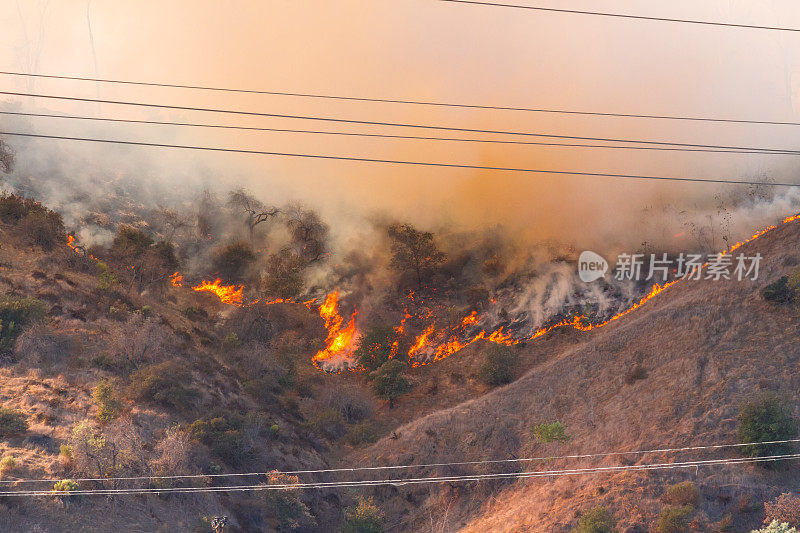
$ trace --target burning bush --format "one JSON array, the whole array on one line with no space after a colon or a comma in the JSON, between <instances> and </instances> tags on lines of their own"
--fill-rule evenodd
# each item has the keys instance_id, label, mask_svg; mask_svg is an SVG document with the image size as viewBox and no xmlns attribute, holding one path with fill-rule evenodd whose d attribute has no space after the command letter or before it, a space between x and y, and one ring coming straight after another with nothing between
<instances>
[{"instance_id":1,"label":"burning bush","mask_svg":"<svg viewBox=\"0 0 800 533\"><path fill-rule=\"evenodd\" d=\"M489 385L496 386L509 383L513 380L513 376L517 363L517 358L515 352L507 346L496 344L492 344L486 350L483 363L479 371L479 376L482 381Z\"/></svg>"},{"instance_id":2,"label":"burning bush","mask_svg":"<svg viewBox=\"0 0 800 533\"><path fill-rule=\"evenodd\" d=\"M798 434L798 426L788 407L775 396L768 395L741 407L739 417L739 441L744 444L785 440L792 439ZM761 444L741 447L741 454L747 457L762 457L792 453L794 449L793 443L777 443L775 444ZM761 463L765 465L772 465L778 463Z\"/></svg>"},{"instance_id":3,"label":"burning bush","mask_svg":"<svg viewBox=\"0 0 800 533\"><path fill-rule=\"evenodd\" d=\"M256 255L253 251L249 243L242 241L236 241L220 247L213 253L212 264L213 269L221 279L229 283L240 283L246 281L248 272L256 259Z\"/></svg>"},{"instance_id":4,"label":"burning bush","mask_svg":"<svg viewBox=\"0 0 800 533\"><path fill-rule=\"evenodd\" d=\"M371 371L375 370L388 361L392 352L393 345L396 335L394 328L391 326L383 324L377 324L366 329L361 338L358 347L354 353L357 363L366 369Z\"/></svg>"}]
</instances>

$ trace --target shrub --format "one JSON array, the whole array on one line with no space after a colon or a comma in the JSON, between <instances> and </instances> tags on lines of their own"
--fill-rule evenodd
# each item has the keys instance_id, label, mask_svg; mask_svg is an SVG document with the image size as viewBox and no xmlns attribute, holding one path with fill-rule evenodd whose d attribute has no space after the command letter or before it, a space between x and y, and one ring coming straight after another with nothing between
<instances>
[{"instance_id":1,"label":"shrub","mask_svg":"<svg viewBox=\"0 0 800 533\"><path fill-rule=\"evenodd\" d=\"M14 346L14 354L18 360L23 360L34 366L41 366L54 364L69 358L75 347L74 339L70 334L53 332L44 325L35 325L22 332L16 340Z\"/></svg>"},{"instance_id":2,"label":"shrub","mask_svg":"<svg viewBox=\"0 0 800 533\"><path fill-rule=\"evenodd\" d=\"M15 410L4 408L0 408L0 437L5 437L18 435L27 431L28 427L26 416L21 412Z\"/></svg>"},{"instance_id":3,"label":"shrub","mask_svg":"<svg viewBox=\"0 0 800 533\"><path fill-rule=\"evenodd\" d=\"M496 344L492 344L486 351L483 363L479 371L479 376L482 381L488 385L495 386L501 385L509 383L513 380L513 376L517 361L516 353L507 346Z\"/></svg>"},{"instance_id":4,"label":"shrub","mask_svg":"<svg viewBox=\"0 0 800 533\"><path fill-rule=\"evenodd\" d=\"M266 270L262 280L263 288L268 295L275 296L279 298L290 298L298 296L303 290L304 284L303 271L307 264L301 255L289 249L284 249L279 252L271 254L267 260Z\"/></svg>"},{"instance_id":5,"label":"shrub","mask_svg":"<svg viewBox=\"0 0 800 533\"><path fill-rule=\"evenodd\" d=\"M16 466L16 461L13 455L8 455L0 459L0 477L1 477L10 472L13 471Z\"/></svg>"},{"instance_id":6,"label":"shrub","mask_svg":"<svg viewBox=\"0 0 800 533\"><path fill-rule=\"evenodd\" d=\"M208 318L208 313L204 308L194 305L190 305L185 308L182 312L185 316L191 320L197 320L201 318Z\"/></svg>"},{"instance_id":7,"label":"shrub","mask_svg":"<svg viewBox=\"0 0 800 533\"><path fill-rule=\"evenodd\" d=\"M575 533L611 533L615 532L616 522L609 510L603 506L598 506L591 509L582 514L579 520L578 525L575 529Z\"/></svg>"},{"instance_id":8,"label":"shrub","mask_svg":"<svg viewBox=\"0 0 800 533\"><path fill-rule=\"evenodd\" d=\"M625 383L630 385L639 380L646 379L647 375L647 371L641 364L637 364L627 372L625 376Z\"/></svg>"},{"instance_id":9,"label":"shrub","mask_svg":"<svg viewBox=\"0 0 800 533\"><path fill-rule=\"evenodd\" d=\"M689 506L685 507L671 507L665 509L658 517L656 528L657 533L689 533L689 515L693 512L693 507Z\"/></svg>"},{"instance_id":10,"label":"shrub","mask_svg":"<svg viewBox=\"0 0 800 533\"><path fill-rule=\"evenodd\" d=\"M304 402L302 411L306 419L306 426L316 433L331 439L339 438L345 434L346 429L342 415L337 410L330 408L321 408L317 405L310 402Z\"/></svg>"},{"instance_id":11,"label":"shrub","mask_svg":"<svg viewBox=\"0 0 800 533\"><path fill-rule=\"evenodd\" d=\"M47 208L34 200L11 194L0 196L0 218L3 222L16 225L15 231L25 242L39 246L46 250L52 249L55 245L66 241L66 234L61 216L57 213Z\"/></svg>"},{"instance_id":12,"label":"shrub","mask_svg":"<svg viewBox=\"0 0 800 533\"><path fill-rule=\"evenodd\" d=\"M179 410L185 410L191 401L199 396L198 390L190 386L192 382L192 374L186 366L176 361L167 361L163 363L150 365L138 370L131 375L131 382L130 389L132 396L136 399L152 401L165 406Z\"/></svg>"},{"instance_id":13,"label":"shrub","mask_svg":"<svg viewBox=\"0 0 800 533\"><path fill-rule=\"evenodd\" d=\"M788 277L784 276L765 287L762 292L763 298L767 301L775 303L788 303L794 300L795 295L795 291L788 285Z\"/></svg>"},{"instance_id":14,"label":"shrub","mask_svg":"<svg viewBox=\"0 0 800 533\"><path fill-rule=\"evenodd\" d=\"M296 531L310 528L315 526L316 522L309 509L301 499L299 489L289 489L277 490L264 490L267 508L272 515L278 519L278 531ZM299 477L272 471L267 476L269 485L291 485L299 483Z\"/></svg>"},{"instance_id":15,"label":"shrub","mask_svg":"<svg viewBox=\"0 0 800 533\"><path fill-rule=\"evenodd\" d=\"M40 301L35 299L27 298L18 299L0 295L0 351L10 350L13 346L16 339L22 332L25 327L44 318L45 312L45 305Z\"/></svg>"},{"instance_id":16,"label":"shrub","mask_svg":"<svg viewBox=\"0 0 800 533\"><path fill-rule=\"evenodd\" d=\"M109 268L106 263L98 261L97 263L98 275L98 287L100 290L107 291L114 285L120 283L119 279Z\"/></svg>"},{"instance_id":17,"label":"shrub","mask_svg":"<svg viewBox=\"0 0 800 533\"><path fill-rule=\"evenodd\" d=\"M54 491L61 492L71 492L78 491L79 487L78 483L73 480L69 479L66 479L58 481L54 484Z\"/></svg>"},{"instance_id":18,"label":"shrub","mask_svg":"<svg viewBox=\"0 0 800 533\"><path fill-rule=\"evenodd\" d=\"M375 370L389 360L396 335L394 328L391 325L379 324L367 328L360 340L358 347L354 353L357 363L370 371Z\"/></svg>"},{"instance_id":19,"label":"shrub","mask_svg":"<svg viewBox=\"0 0 800 533\"><path fill-rule=\"evenodd\" d=\"M365 390L358 386L350 385L351 386L331 387L327 387L322 390L319 396L320 403L334 409L339 412L347 423L353 423L371 417L375 409L374 400Z\"/></svg>"},{"instance_id":20,"label":"shrub","mask_svg":"<svg viewBox=\"0 0 800 533\"><path fill-rule=\"evenodd\" d=\"M256 256L251 247L247 242L241 241L236 241L223 246L216 250L213 255L212 262L212 267L219 277L228 282L239 282L243 281L250 267L256 258Z\"/></svg>"},{"instance_id":21,"label":"shrub","mask_svg":"<svg viewBox=\"0 0 800 533\"><path fill-rule=\"evenodd\" d=\"M356 506L345 509L344 514L344 524L343 533L382 533L385 531L384 524L384 516L380 509L376 506L371 498L359 498L358 502Z\"/></svg>"},{"instance_id":22,"label":"shrub","mask_svg":"<svg viewBox=\"0 0 800 533\"><path fill-rule=\"evenodd\" d=\"M759 530L755 530L751 533L797 533L796 528L792 527L787 523L781 523L776 520L774 520L767 525L767 526Z\"/></svg>"},{"instance_id":23,"label":"shrub","mask_svg":"<svg viewBox=\"0 0 800 533\"><path fill-rule=\"evenodd\" d=\"M368 421L364 421L349 428L345 436L345 439L348 444L355 446L373 443L378 440L378 434L373 424Z\"/></svg>"},{"instance_id":24,"label":"shrub","mask_svg":"<svg viewBox=\"0 0 800 533\"><path fill-rule=\"evenodd\" d=\"M669 487L662 498L665 503L678 506L690 506L695 507L699 505L701 498L701 493L694 483L690 481L686 481Z\"/></svg>"},{"instance_id":25,"label":"shrub","mask_svg":"<svg viewBox=\"0 0 800 533\"><path fill-rule=\"evenodd\" d=\"M121 407L121 403L117 397L112 383L107 380L102 380L93 390L93 398L99 409L97 416L98 420L102 422L108 422L117 416Z\"/></svg>"},{"instance_id":26,"label":"shrub","mask_svg":"<svg viewBox=\"0 0 800 533\"><path fill-rule=\"evenodd\" d=\"M544 423L534 426L533 431L533 435L536 440L543 443L560 442L568 442L573 438L566 433L566 426L557 420L556 422Z\"/></svg>"},{"instance_id":27,"label":"shrub","mask_svg":"<svg viewBox=\"0 0 800 533\"><path fill-rule=\"evenodd\" d=\"M61 444L59 451L59 461L65 469L72 468L74 461L74 454L72 446L68 444Z\"/></svg>"},{"instance_id":28,"label":"shrub","mask_svg":"<svg viewBox=\"0 0 800 533\"><path fill-rule=\"evenodd\" d=\"M402 374L405 364L400 361L395 359L391 359L376 370L370 374L373 392L379 397L389 401L389 407L393 409L395 400L404 394L411 390L411 385L408 381Z\"/></svg>"},{"instance_id":29,"label":"shrub","mask_svg":"<svg viewBox=\"0 0 800 533\"><path fill-rule=\"evenodd\" d=\"M222 416L215 416L207 418L199 419L187 426L186 431L188 435L209 447L213 453L228 463L235 466L243 465L251 457L254 450L254 443L258 437L269 437L269 427L259 414L253 413L242 416L237 413L227 413Z\"/></svg>"},{"instance_id":30,"label":"shrub","mask_svg":"<svg viewBox=\"0 0 800 533\"><path fill-rule=\"evenodd\" d=\"M772 500L764 503L765 517L765 523L776 521L795 527L800 526L800 498L796 497L789 493L785 493Z\"/></svg>"},{"instance_id":31,"label":"shrub","mask_svg":"<svg viewBox=\"0 0 800 533\"><path fill-rule=\"evenodd\" d=\"M774 396L766 396L745 405L740 408L738 437L741 443L745 444L772 441L786 440L794 438L798 432L797 422L792 416L787 406ZM741 447L741 454L747 457L762 457L792 453L794 446L790 443L780 443L776 444L769 444L746 446ZM761 463L767 465L774 463Z\"/></svg>"}]
</instances>

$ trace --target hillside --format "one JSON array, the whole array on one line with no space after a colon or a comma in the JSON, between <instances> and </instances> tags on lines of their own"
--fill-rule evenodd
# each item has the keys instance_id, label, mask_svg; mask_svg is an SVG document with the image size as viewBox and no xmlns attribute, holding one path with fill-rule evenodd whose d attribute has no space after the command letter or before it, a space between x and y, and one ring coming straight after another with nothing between
<instances>
[{"instance_id":1,"label":"hillside","mask_svg":"<svg viewBox=\"0 0 800 533\"><path fill-rule=\"evenodd\" d=\"M580 334L577 344L553 348L547 357L518 380L481 397L436 412L396 429L394 438L384 438L349 461L386 464L430 463L652 449L735 442L740 405L769 390L789 400L797 416L800 385L797 310L763 301L759 290L782 275L790 275L800 264L800 221L784 224L738 249L747 255L763 255L758 281L681 281L634 312L602 328ZM607 506L618 520L621 531L647 531L665 506L661 499L666 487L683 480L694 481L704 497L692 519L696 530L710 531L728 521L735 531L748 531L764 519L758 504L783 492L800 489L796 465L785 471L772 471L753 465L726 465L687 470L660 470L475 483L396 486L375 490L385 504L392 530L439 531L570 531L583 511L600 504ZM739 456L733 449L685 454L650 454L575 461L560 460L546 464L550 469L664 462ZM534 425L557 420L565 424L572 441L562 444L535 444L530 431ZM494 472L499 469L464 467L413 469L414 477ZM548 346L549 338L537 339L524 352Z\"/></svg>"}]
</instances>

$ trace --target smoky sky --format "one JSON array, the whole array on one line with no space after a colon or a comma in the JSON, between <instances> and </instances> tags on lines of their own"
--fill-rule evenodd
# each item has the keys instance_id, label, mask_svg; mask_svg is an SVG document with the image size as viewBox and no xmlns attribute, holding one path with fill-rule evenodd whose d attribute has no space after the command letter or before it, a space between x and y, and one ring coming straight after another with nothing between
<instances>
[{"instance_id":1,"label":"smoky sky","mask_svg":"<svg viewBox=\"0 0 800 533\"><path fill-rule=\"evenodd\" d=\"M205 1L141 2L1 1L0 70L312 93L590 111L797 121L800 92L800 34L710 27L458 5L433 0L277 1L226 3ZM45 140L24 143L7 138L17 148L21 168L30 173L45 159L58 191L58 156L68 154L70 168L89 174L122 173L151 190L189 197L203 187L223 189L243 184L266 202L304 201L332 221L334 236L344 237L376 213L430 227L486 228L501 225L523 238L555 239L581 246L600 246L600 242L637 243L681 231L681 216L700 217L730 195L729 186L618 180L607 178L435 168L93 145ZM0 118L5 128L44 133L261 150L493 166L710 178L797 181L797 157L567 148L206 130L178 127L91 123L42 118L19 121ZM124 86L0 76L1 89L278 113L556 134L795 149L798 127L612 118L358 102ZM1 107L139 119L178 120L270 127L451 137L454 133L136 108L0 96ZM800 6L796 2L678 1L653 5L621 0L604 2L603 11L769 25L800 26ZM781 195L774 204L741 208L734 224L741 235L795 207L794 196ZM594 2L574 0L568 3L539 1L537 5L597 10ZM460 134L469 138L510 138L485 134Z\"/></svg>"}]
</instances>

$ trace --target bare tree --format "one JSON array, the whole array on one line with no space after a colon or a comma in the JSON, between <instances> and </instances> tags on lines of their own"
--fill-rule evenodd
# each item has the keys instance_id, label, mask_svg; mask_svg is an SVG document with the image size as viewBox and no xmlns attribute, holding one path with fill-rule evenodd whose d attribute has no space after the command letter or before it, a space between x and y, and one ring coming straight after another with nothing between
<instances>
[{"instance_id":1,"label":"bare tree","mask_svg":"<svg viewBox=\"0 0 800 533\"><path fill-rule=\"evenodd\" d=\"M258 200L251 194L243 188L230 191L229 196L228 204L232 207L241 211L246 215L246 221L249 231L250 242L254 243L255 230L258 225L277 215L281 211L273 206L267 206Z\"/></svg>"},{"instance_id":2,"label":"bare tree","mask_svg":"<svg viewBox=\"0 0 800 533\"><path fill-rule=\"evenodd\" d=\"M158 209L156 217L162 228L166 242L172 242L176 233L190 226L189 220L186 216L168 208L163 206Z\"/></svg>"},{"instance_id":3,"label":"bare tree","mask_svg":"<svg viewBox=\"0 0 800 533\"><path fill-rule=\"evenodd\" d=\"M297 206L290 206L286 214L286 223L291 233L292 239L299 254L307 264L321 261L327 257L326 241L328 234L328 226L322 222L316 212Z\"/></svg>"}]
</instances>

